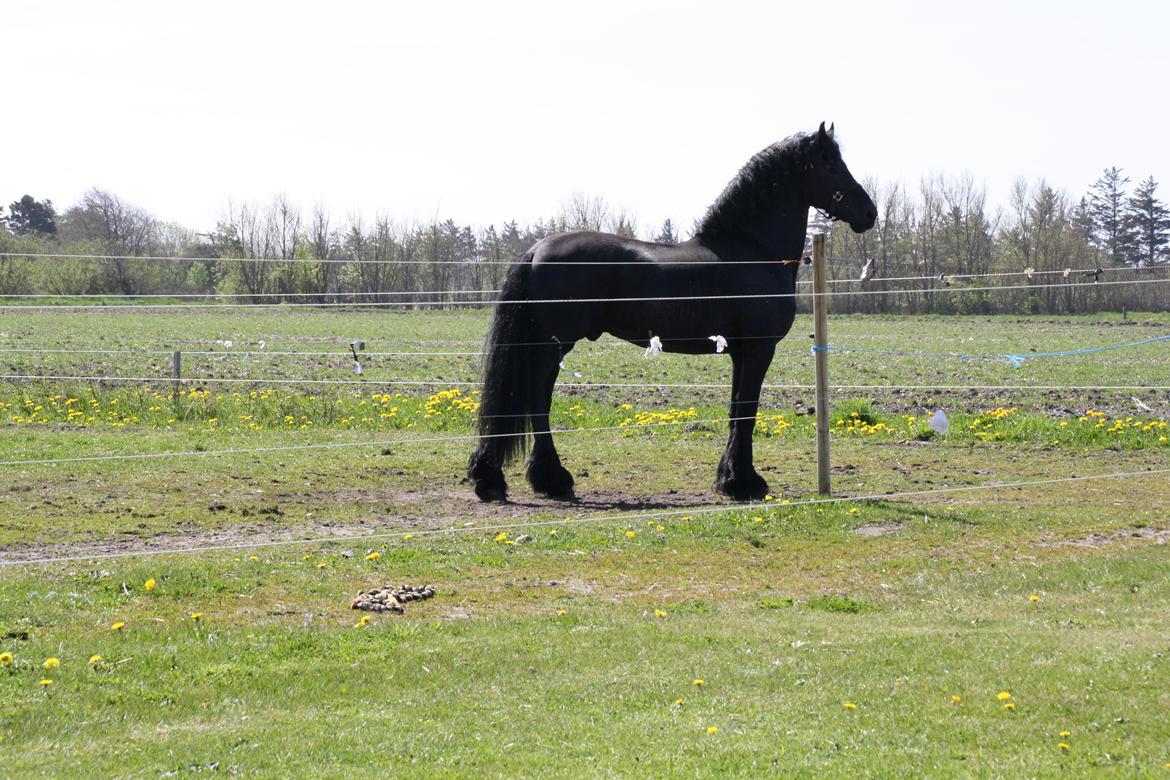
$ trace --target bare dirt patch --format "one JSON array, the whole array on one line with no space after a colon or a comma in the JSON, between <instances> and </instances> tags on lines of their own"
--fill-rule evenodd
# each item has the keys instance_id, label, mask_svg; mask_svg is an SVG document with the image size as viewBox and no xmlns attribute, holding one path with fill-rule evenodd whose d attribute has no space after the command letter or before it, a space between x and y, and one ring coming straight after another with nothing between
<instances>
[{"instance_id":1,"label":"bare dirt patch","mask_svg":"<svg viewBox=\"0 0 1170 780\"><path fill-rule=\"evenodd\" d=\"M52 544L16 544L0 547L0 564L47 561L51 559L86 559L288 545L330 543L347 541L357 545L399 532L466 531L529 520L572 520L592 515L696 508L718 503L719 498L708 492L670 492L635 495L613 492L593 492L572 501L556 501L517 490L510 502L483 504L469 490L443 487L397 491L332 491L327 503L353 503L385 507L359 520L342 522L324 519L298 523L278 523L279 514L272 513L264 517L250 516L246 524L211 530L205 529L147 534Z\"/></svg>"},{"instance_id":2,"label":"bare dirt patch","mask_svg":"<svg viewBox=\"0 0 1170 780\"><path fill-rule=\"evenodd\" d=\"M1170 529L1157 529L1145 527L1137 527L1109 533L1099 533L1076 539L1053 540L1040 542L1039 546L1046 548L1076 547L1083 548L1098 548L1116 544L1131 542L1151 542L1159 545L1163 545L1170 541Z\"/></svg>"},{"instance_id":3,"label":"bare dirt patch","mask_svg":"<svg viewBox=\"0 0 1170 780\"><path fill-rule=\"evenodd\" d=\"M899 523L894 523L878 524L864 524L853 529L853 533L858 536L871 538L883 536L901 530L903 526Z\"/></svg>"}]
</instances>

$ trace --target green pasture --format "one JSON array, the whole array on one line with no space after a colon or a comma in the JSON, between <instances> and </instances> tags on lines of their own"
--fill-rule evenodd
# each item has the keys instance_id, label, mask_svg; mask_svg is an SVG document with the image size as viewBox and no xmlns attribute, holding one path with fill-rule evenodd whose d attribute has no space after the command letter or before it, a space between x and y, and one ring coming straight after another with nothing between
<instances>
[{"instance_id":1,"label":"green pasture","mask_svg":"<svg viewBox=\"0 0 1170 780\"><path fill-rule=\"evenodd\" d=\"M68 379L0 382L0 765L3 776L479 776L1130 777L1170 777L1170 569L1168 565L1170 345L1162 343L1077 357L1010 361L842 352L829 357L836 385L905 385L833 393L834 502L816 497L810 389L767 389L754 449L772 499L749 507L720 501L708 491L726 432L727 357L646 356L607 337L570 353L554 415L564 464L577 475L577 503L533 499L516 464L508 471L514 504L484 508L462 482L476 406L474 355L377 355L382 352L477 352L487 320L484 312L109 310L0 312L0 350L4 374L170 378L170 351L183 350L184 383ZM1170 316L1135 313L1081 317L836 317L831 322L832 343L876 350L974 356L1070 350L1138 341L1170 333ZM358 590L394 583L435 584L437 597L363 622L349 603ZM807 386L813 377L805 315L780 347L768 383ZM934 435L925 422L938 408L948 412L950 432ZM365 339L358 377L347 344ZM922 385L980 385L975 390L922 389ZM645 384L651 387L580 387L589 383ZM1107 384L1159 389L1083 390ZM63 354L48 349L117 351Z\"/></svg>"}]
</instances>

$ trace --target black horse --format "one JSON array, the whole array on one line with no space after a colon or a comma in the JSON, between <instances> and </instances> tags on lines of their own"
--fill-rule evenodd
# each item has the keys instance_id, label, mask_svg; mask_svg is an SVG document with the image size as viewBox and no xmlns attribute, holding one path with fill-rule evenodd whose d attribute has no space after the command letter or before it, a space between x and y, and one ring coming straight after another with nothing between
<instances>
[{"instance_id":1,"label":"black horse","mask_svg":"<svg viewBox=\"0 0 1170 780\"><path fill-rule=\"evenodd\" d=\"M864 233L875 224L876 206L844 165L833 129L821 126L814 134L798 134L762 150L747 163L708 210L692 239L676 245L662 245L594 232L573 232L540 240L507 274L487 339L479 421L479 444L469 460L468 475L482 501L507 499L502 466L526 448L529 430L535 437L525 476L535 491L556 498L573 498L573 477L561 464L548 426L551 399L562 358L581 338L596 340L604 332L646 348L656 338L664 351L696 354L716 351L713 336L722 336L733 363L729 442L716 472L715 489L737 500L763 499L768 486L752 465L752 438L761 386L777 342L787 334L794 320L798 260L804 251L808 210L812 206Z\"/></svg>"}]
</instances>

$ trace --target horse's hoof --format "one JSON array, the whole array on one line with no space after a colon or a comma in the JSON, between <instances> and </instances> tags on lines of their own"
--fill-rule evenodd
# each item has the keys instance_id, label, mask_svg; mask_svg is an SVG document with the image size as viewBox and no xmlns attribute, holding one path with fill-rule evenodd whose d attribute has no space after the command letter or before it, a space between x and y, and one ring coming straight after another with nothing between
<instances>
[{"instance_id":1,"label":"horse's hoof","mask_svg":"<svg viewBox=\"0 0 1170 780\"><path fill-rule=\"evenodd\" d=\"M573 490L574 480L571 473L558 463L534 466L531 462L526 472L527 480L535 492L557 500L569 501L575 499L575 494Z\"/></svg>"},{"instance_id":2,"label":"horse's hoof","mask_svg":"<svg viewBox=\"0 0 1170 780\"><path fill-rule=\"evenodd\" d=\"M478 498L484 502L507 502L506 484L494 483L487 480L474 480L474 490Z\"/></svg>"},{"instance_id":3,"label":"horse's hoof","mask_svg":"<svg viewBox=\"0 0 1170 780\"><path fill-rule=\"evenodd\" d=\"M745 476L719 475L714 485L715 490L737 501L744 501L763 500L769 491L766 481L756 473L753 472Z\"/></svg>"}]
</instances>

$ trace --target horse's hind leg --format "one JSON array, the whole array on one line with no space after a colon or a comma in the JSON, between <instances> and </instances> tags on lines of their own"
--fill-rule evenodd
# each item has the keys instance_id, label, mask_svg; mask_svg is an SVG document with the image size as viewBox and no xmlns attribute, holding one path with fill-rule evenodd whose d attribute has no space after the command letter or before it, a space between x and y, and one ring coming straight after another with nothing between
<instances>
[{"instance_id":1,"label":"horse's hind leg","mask_svg":"<svg viewBox=\"0 0 1170 780\"><path fill-rule=\"evenodd\" d=\"M558 499L572 499L574 481L571 473L562 466L552 438L549 420L552 395L563 354L573 347L568 343L563 350L552 348L541 354L533 372L540 380L530 418L535 442L527 464L526 478L534 491Z\"/></svg>"}]
</instances>

